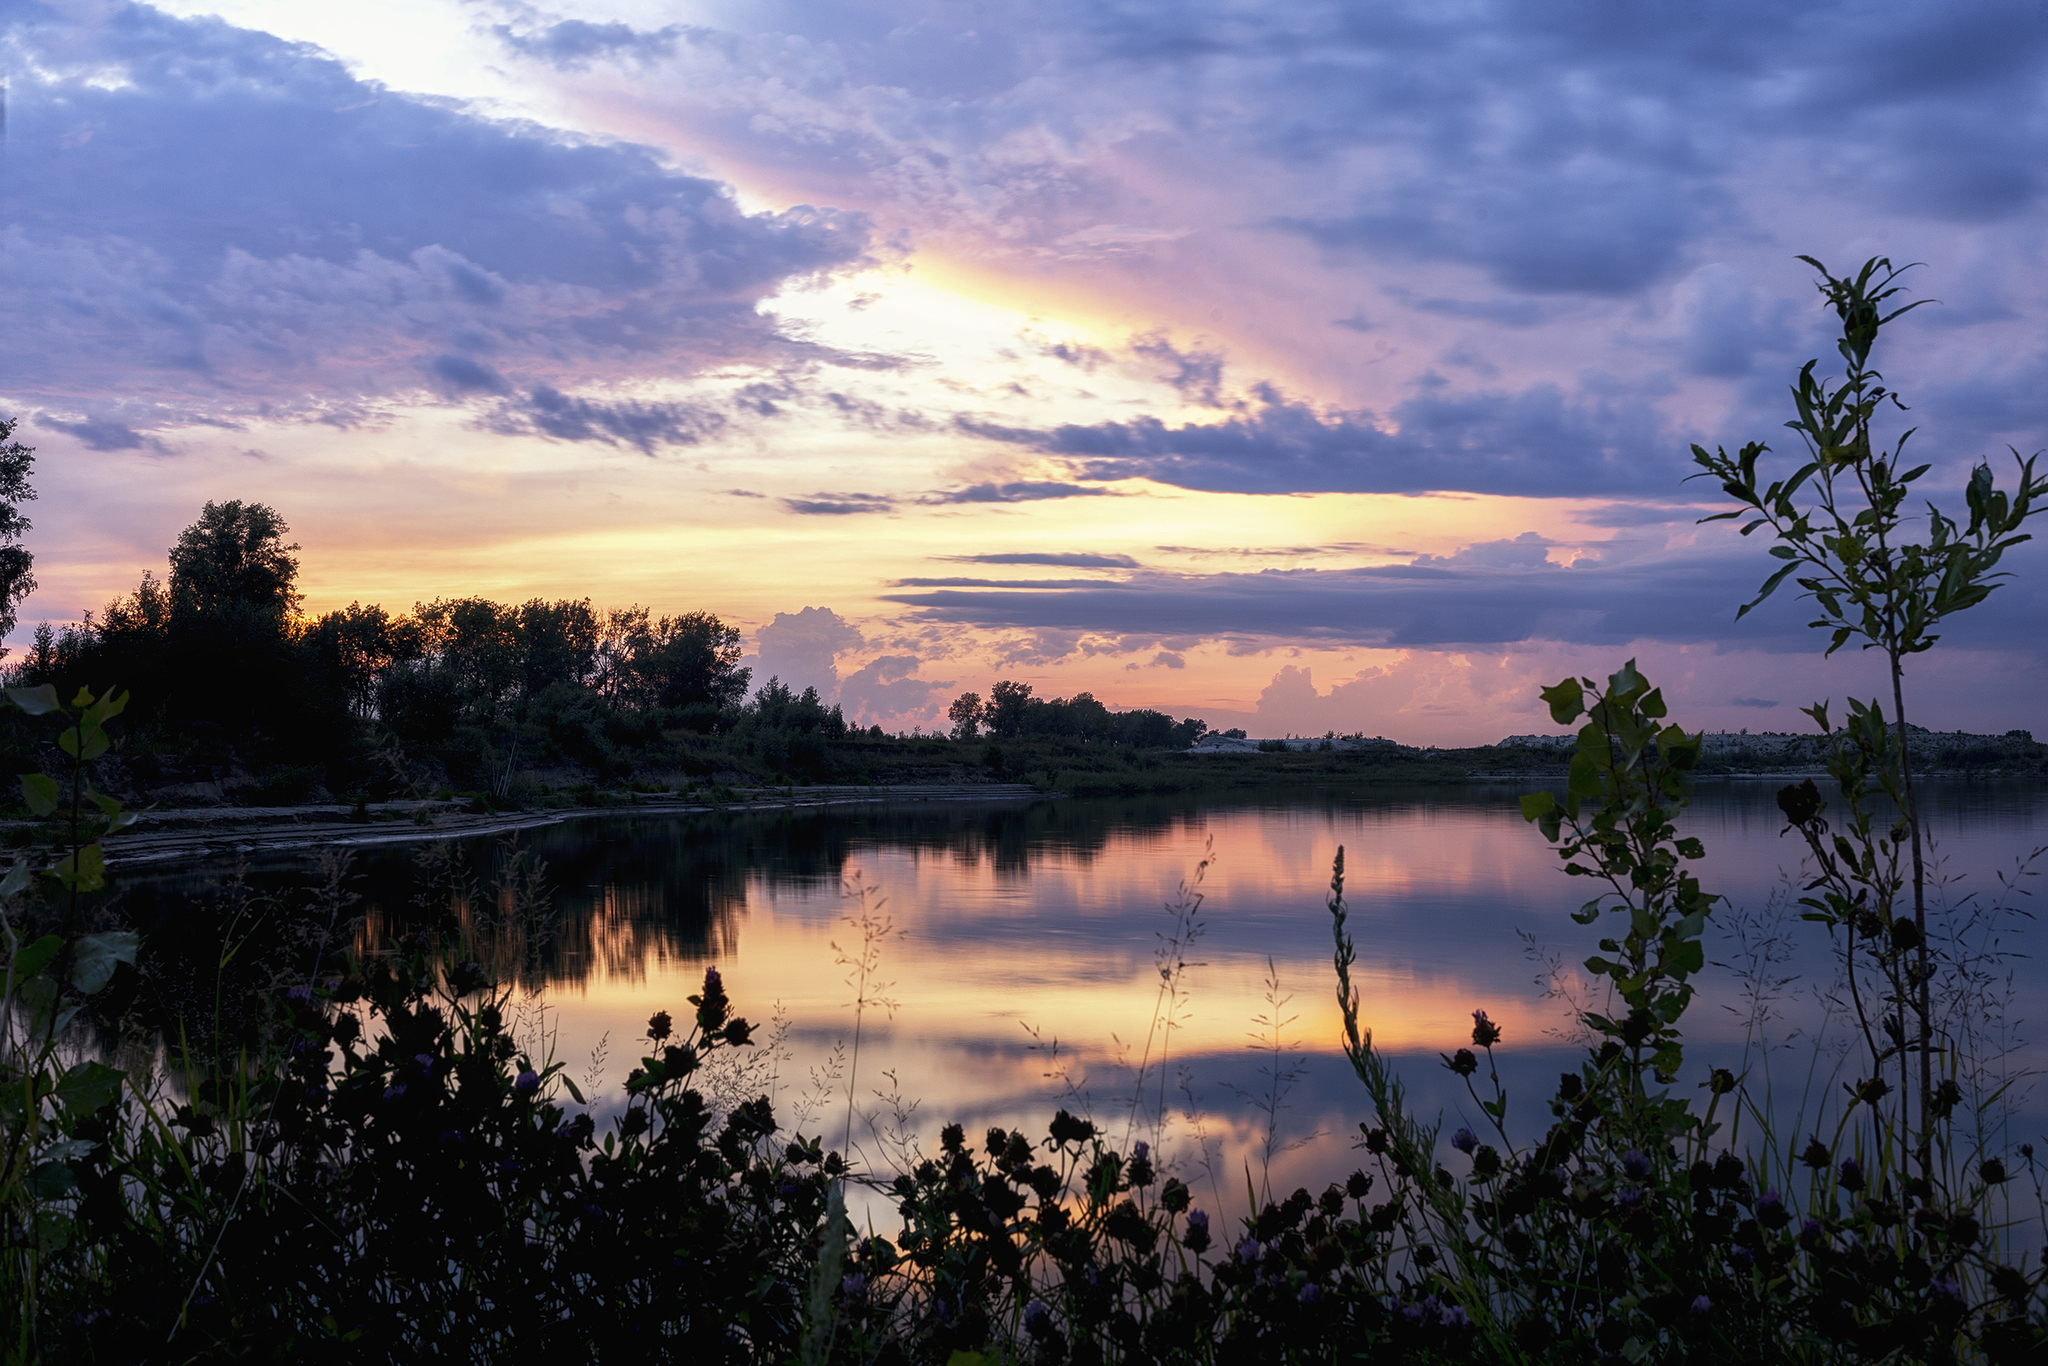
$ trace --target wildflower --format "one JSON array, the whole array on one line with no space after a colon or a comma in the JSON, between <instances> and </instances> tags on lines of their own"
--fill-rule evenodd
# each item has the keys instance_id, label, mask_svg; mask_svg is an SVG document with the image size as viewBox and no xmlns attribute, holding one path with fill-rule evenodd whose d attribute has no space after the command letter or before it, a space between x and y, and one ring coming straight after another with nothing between
<instances>
[{"instance_id":1,"label":"wildflower","mask_svg":"<svg viewBox=\"0 0 2048 1366\"><path fill-rule=\"evenodd\" d=\"M435 1060L432 1054L425 1053L415 1054L414 1060L417 1066L425 1073L429 1074L433 1071Z\"/></svg>"},{"instance_id":2,"label":"wildflower","mask_svg":"<svg viewBox=\"0 0 2048 1366\"><path fill-rule=\"evenodd\" d=\"M1483 1009L1479 1009L1472 1012L1474 1022L1473 1043L1475 1047L1486 1048L1498 1042L1501 1037L1501 1029L1491 1021Z\"/></svg>"},{"instance_id":3,"label":"wildflower","mask_svg":"<svg viewBox=\"0 0 2048 1366\"><path fill-rule=\"evenodd\" d=\"M1809 1143L1799 1159L1815 1171L1822 1170L1829 1165L1831 1158L1829 1150L1816 1136L1810 1136Z\"/></svg>"},{"instance_id":4,"label":"wildflower","mask_svg":"<svg viewBox=\"0 0 2048 1366\"><path fill-rule=\"evenodd\" d=\"M1374 1177L1356 1169L1346 1180L1345 1192L1348 1197L1354 1200L1362 1200L1370 1191Z\"/></svg>"},{"instance_id":5,"label":"wildflower","mask_svg":"<svg viewBox=\"0 0 2048 1366\"><path fill-rule=\"evenodd\" d=\"M840 1287L842 1298L848 1301L858 1301L864 1298L868 1287L867 1277L858 1271L843 1278Z\"/></svg>"},{"instance_id":6,"label":"wildflower","mask_svg":"<svg viewBox=\"0 0 2048 1366\"><path fill-rule=\"evenodd\" d=\"M2008 1172L1999 1158L1990 1158L1981 1163L1979 1169L1980 1178L1987 1186L2000 1184L2008 1179Z\"/></svg>"},{"instance_id":7,"label":"wildflower","mask_svg":"<svg viewBox=\"0 0 2048 1366\"><path fill-rule=\"evenodd\" d=\"M1379 1128L1368 1128L1361 1123L1361 1129L1365 1131L1364 1144L1368 1151L1375 1153L1384 1153L1388 1151L1389 1144L1386 1130Z\"/></svg>"},{"instance_id":8,"label":"wildflower","mask_svg":"<svg viewBox=\"0 0 2048 1366\"><path fill-rule=\"evenodd\" d=\"M1263 1250L1259 1242L1255 1238L1247 1237L1234 1248L1234 1255L1238 1260L1249 1263L1257 1261L1261 1257Z\"/></svg>"},{"instance_id":9,"label":"wildflower","mask_svg":"<svg viewBox=\"0 0 2048 1366\"><path fill-rule=\"evenodd\" d=\"M1139 1188L1149 1186L1153 1181L1155 1174L1150 1158L1150 1148L1147 1142L1140 1140L1134 1146L1132 1157L1127 1168L1127 1177L1130 1185Z\"/></svg>"},{"instance_id":10,"label":"wildflower","mask_svg":"<svg viewBox=\"0 0 2048 1366\"><path fill-rule=\"evenodd\" d=\"M1853 1157L1842 1161L1839 1168L1839 1183L1843 1189L1853 1193L1862 1191L1866 1183L1863 1171L1859 1163Z\"/></svg>"},{"instance_id":11,"label":"wildflower","mask_svg":"<svg viewBox=\"0 0 2048 1366\"><path fill-rule=\"evenodd\" d=\"M1754 1254L1746 1247L1738 1244L1730 1247L1730 1260L1740 1268L1747 1269L1754 1265Z\"/></svg>"},{"instance_id":12,"label":"wildflower","mask_svg":"<svg viewBox=\"0 0 2048 1366\"><path fill-rule=\"evenodd\" d=\"M1735 1087L1735 1077L1727 1068L1715 1068L1710 1072L1710 1093L1717 1096L1731 1093Z\"/></svg>"},{"instance_id":13,"label":"wildflower","mask_svg":"<svg viewBox=\"0 0 2048 1366\"><path fill-rule=\"evenodd\" d=\"M1647 1154L1639 1150L1630 1150L1623 1155L1621 1161L1624 1172L1634 1180L1643 1180L1649 1177L1653 1168L1652 1161Z\"/></svg>"},{"instance_id":14,"label":"wildflower","mask_svg":"<svg viewBox=\"0 0 2048 1366\"><path fill-rule=\"evenodd\" d=\"M294 1002L308 1002L311 998L311 991L309 987L301 985L289 988L286 994L287 998Z\"/></svg>"},{"instance_id":15,"label":"wildflower","mask_svg":"<svg viewBox=\"0 0 2048 1366\"><path fill-rule=\"evenodd\" d=\"M1459 1076L1468 1077L1475 1073L1478 1066L1476 1056L1468 1049L1459 1049L1452 1057L1446 1060L1446 1067Z\"/></svg>"},{"instance_id":16,"label":"wildflower","mask_svg":"<svg viewBox=\"0 0 2048 1366\"><path fill-rule=\"evenodd\" d=\"M1443 1327L1455 1331L1462 1331L1470 1328L1472 1323L1468 1313L1461 1306L1451 1305L1441 1310L1440 1321Z\"/></svg>"},{"instance_id":17,"label":"wildflower","mask_svg":"<svg viewBox=\"0 0 2048 1366\"><path fill-rule=\"evenodd\" d=\"M1953 1275L1934 1282L1930 1288L1933 1293L1961 1303L1964 1299L1962 1288L1958 1280Z\"/></svg>"},{"instance_id":18,"label":"wildflower","mask_svg":"<svg viewBox=\"0 0 2048 1366\"><path fill-rule=\"evenodd\" d=\"M1206 1211L1199 1209L1191 1209L1187 1215L1187 1231L1185 1242L1188 1248L1198 1254L1207 1249L1211 1243L1210 1218Z\"/></svg>"},{"instance_id":19,"label":"wildflower","mask_svg":"<svg viewBox=\"0 0 2048 1366\"><path fill-rule=\"evenodd\" d=\"M388 1103L394 1103L403 1098L406 1093L406 1087L404 1083L400 1082L387 1087L383 1094L384 1101Z\"/></svg>"},{"instance_id":20,"label":"wildflower","mask_svg":"<svg viewBox=\"0 0 2048 1366\"><path fill-rule=\"evenodd\" d=\"M520 1072L515 1081L515 1089L523 1093L531 1093L537 1090L540 1083L540 1079L537 1073L529 1068Z\"/></svg>"},{"instance_id":21,"label":"wildflower","mask_svg":"<svg viewBox=\"0 0 2048 1366\"><path fill-rule=\"evenodd\" d=\"M1024 1310L1023 1321L1026 1331L1034 1337L1044 1337L1049 1335L1052 1330L1051 1312L1048 1306L1041 1300L1033 1298Z\"/></svg>"},{"instance_id":22,"label":"wildflower","mask_svg":"<svg viewBox=\"0 0 2048 1366\"><path fill-rule=\"evenodd\" d=\"M1583 1081L1579 1073L1561 1073L1557 1095L1559 1099L1566 1102L1576 1101L1583 1093Z\"/></svg>"},{"instance_id":23,"label":"wildflower","mask_svg":"<svg viewBox=\"0 0 2048 1366\"><path fill-rule=\"evenodd\" d=\"M656 1043L660 1043L671 1037L673 1030L672 1018L667 1011L659 1011L650 1017L646 1036Z\"/></svg>"},{"instance_id":24,"label":"wildflower","mask_svg":"<svg viewBox=\"0 0 2048 1366\"><path fill-rule=\"evenodd\" d=\"M1823 1241L1824 1233L1822 1226L1817 1220L1810 1217L1803 1219L1799 1236L1802 1243L1810 1247Z\"/></svg>"},{"instance_id":25,"label":"wildflower","mask_svg":"<svg viewBox=\"0 0 2048 1366\"><path fill-rule=\"evenodd\" d=\"M1478 1145L1478 1139L1475 1133L1468 1128L1462 1127L1456 1131L1451 1141L1451 1147L1462 1153L1471 1154Z\"/></svg>"},{"instance_id":26,"label":"wildflower","mask_svg":"<svg viewBox=\"0 0 2048 1366\"><path fill-rule=\"evenodd\" d=\"M704 983L704 992L707 997L723 995L724 991L721 975L715 965L706 968Z\"/></svg>"},{"instance_id":27,"label":"wildflower","mask_svg":"<svg viewBox=\"0 0 2048 1366\"><path fill-rule=\"evenodd\" d=\"M1705 1317L1710 1313L1712 1306L1710 1298L1704 1294L1699 1294L1692 1302L1690 1306L1690 1313L1696 1317Z\"/></svg>"},{"instance_id":28,"label":"wildflower","mask_svg":"<svg viewBox=\"0 0 2048 1366\"><path fill-rule=\"evenodd\" d=\"M1784 1207L1780 1193L1773 1188L1766 1190L1756 1203L1756 1210L1759 1221L1769 1228L1780 1228L1789 1222L1790 1216Z\"/></svg>"},{"instance_id":29,"label":"wildflower","mask_svg":"<svg viewBox=\"0 0 2048 1366\"><path fill-rule=\"evenodd\" d=\"M1305 1306L1312 1306L1318 1303L1320 1298L1320 1287L1312 1281L1303 1286L1298 1296L1299 1303Z\"/></svg>"}]
</instances>

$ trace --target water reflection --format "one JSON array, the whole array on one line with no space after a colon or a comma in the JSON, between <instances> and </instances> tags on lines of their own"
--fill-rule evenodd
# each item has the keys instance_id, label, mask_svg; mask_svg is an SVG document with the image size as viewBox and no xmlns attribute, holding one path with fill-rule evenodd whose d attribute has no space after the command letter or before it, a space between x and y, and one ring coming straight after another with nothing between
<instances>
[{"instance_id":1,"label":"water reflection","mask_svg":"<svg viewBox=\"0 0 2048 1366\"><path fill-rule=\"evenodd\" d=\"M1276 1182L1346 1169L1359 1096L1336 1060L1325 892L1331 856L1343 844L1367 1017L1381 1046L1416 1057L1409 1071L1419 1101L1470 1123L1432 1058L1462 1043L1480 1006L1506 1027L1511 1086L1533 1100L1569 1057L1570 1005L1551 988L1587 989L1576 968L1595 936L1568 916L1592 889L1560 874L1554 855L1518 814L1515 788L1493 786L1221 806L1174 799L1036 801L1005 806L885 806L678 818L624 817L569 822L523 835L521 857L544 863L555 896L547 933L521 943L552 1012L559 1054L582 1080L615 1082L634 1061L629 1041L654 1009L680 1010L709 962L720 966L735 1000L756 1019L780 1010L787 1044L773 1083L785 1112L810 1102L820 1128L842 1127L845 1079L818 1073L850 1030L845 883L856 874L885 895L895 929L881 947L893 1017L868 1017L855 1104L865 1117L886 1111L877 1090L921 1101L924 1120L1042 1127L1052 1102L1090 1106L1106 1117L1130 1113L1139 1059L1167 1054L1146 1088L1153 1125L1161 1093L1182 1152L1237 1166L1264 1148L1260 1069L1308 1059L1280 1117L1291 1143ZM1765 1003L1775 1035L1824 1080L1831 1041L1815 991L1833 978L1825 936L1791 905L1804 849L1782 835L1771 783L1704 785L1687 823L1710 849L1703 880L1729 898L1709 941L1714 962L1687 1026L1699 1049L1737 1055ZM2048 840L2042 788L1932 785L1925 803L1949 875L1936 901L1962 915L2003 895L1994 875ZM1157 948L1173 921L1160 909L1210 849L1187 1007L1170 1037L1159 1036ZM422 914L409 852L384 849L364 859L364 945L385 942ZM477 887L447 906L473 923L505 924L515 909L499 889L513 854L488 840L461 848ZM2038 955L2010 961L2013 1015L2035 1014L2048 981ZM2002 948L2025 955L2033 928L2023 913L2004 918ZM1286 1018L1277 1049L1255 1021Z\"/></svg>"}]
</instances>

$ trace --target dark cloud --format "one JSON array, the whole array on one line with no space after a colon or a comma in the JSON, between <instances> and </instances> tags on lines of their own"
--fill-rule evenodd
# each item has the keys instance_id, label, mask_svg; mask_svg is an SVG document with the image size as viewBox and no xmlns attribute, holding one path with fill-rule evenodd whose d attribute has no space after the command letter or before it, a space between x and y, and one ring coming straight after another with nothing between
<instances>
[{"instance_id":1,"label":"dark cloud","mask_svg":"<svg viewBox=\"0 0 2048 1366\"><path fill-rule=\"evenodd\" d=\"M1139 567L1139 562L1127 555L1077 552L1010 552L970 555L941 556L936 558L957 562L1002 565L1033 565L1078 568L1126 569Z\"/></svg>"},{"instance_id":2,"label":"dark cloud","mask_svg":"<svg viewBox=\"0 0 2048 1366\"><path fill-rule=\"evenodd\" d=\"M1021 481L1004 483L984 483L957 490L934 492L918 501L931 505L990 503L1013 503L1077 497L1109 496L1111 490L1058 481Z\"/></svg>"},{"instance_id":3,"label":"dark cloud","mask_svg":"<svg viewBox=\"0 0 2048 1366\"><path fill-rule=\"evenodd\" d=\"M563 441L631 445L651 455L658 446L691 446L723 430L728 418L710 406L683 402L611 401L570 396L543 385L523 397L500 404L483 421L489 429L505 433L532 433ZM733 489L744 496L762 497Z\"/></svg>"},{"instance_id":4,"label":"dark cloud","mask_svg":"<svg viewBox=\"0 0 2048 1366\"><path fill-rule=\"evenodd\" d=\"M92 419L73 422L44 415L37 418L37 425L74 436L92 450L107 451L155 448L159 443L154 439L118 422Z\"/></svg>"},{"instance_id":5,"label":"dark cloud","mask_svg":"<svg viewBox=\"0 0 2048 1366\"><path fill-rule=\"evenodd\" d=\"M1436 649L1556 640L1594 647L1640 640L1720 643L1773 650L1814 650L1824 639L1806 627L1811 606L1782 594L1738 623L1734 608L1751 597L1772 563L1730 533L1696 548L1656 559L1559 571L1554 567L1488 566L1489 555L1444 557L1460 566L1408 565L1184 575L1149 572L1116 582L990 590L938 589L884 595L928 623L1033 632L1039 640L1078 641L1082 632L1155 638L1168 634L1225 642L1239 654L1276 640L1355 646ZM1950 645L2007 650L2048 612L2048 587L2017 581L1950 627Z\"/></svg>"},{"instance_id":6,"label":"dark cloud","mask_svg":"<svg viewBox=\"0 0 2048 1366\"><path fill-rule=\"evenodd\" d=\"M561 70L580 70L588 67L594 59L632 57L644 60L673 55L678 37L687 31L679 24L652 31L637 30L622 22L595 23L579 20L562 20L533 30L521 31L510 25L495 25L492 30L512 50L547 63Z\"/></svg>"},{"instance_id":7,"label":"dark cloud","mask_svg":"<svg viewBox=\"0 0 2048 1366\"><path fill-rule=\"evenodd\" d=\"M895 505L894 500L886 496L861 493L820 493L809 499L780 499L783 506L793 512L805 515L822 515L833 516L885 512L892 510Z\"/></svg>"},{"instance_id":8,"label":"dark cloud","mask_svg":"<svg viewBox=\"0 0 2048 1366\"><path fill-rule=\"evenodd\" d=\"M1670 485L1683 471L1672 452L1683 447L1660 430L1659 419L1640 401L1570 398L1553 385L1540 384L1518 392L1451 393L1430 389L1393 407L1385 424L1371 411L1322 411L1262 387L1257 406L1217 422L1171 426L1153 417L1029 431L962 419L965 431L1073 460L1084 477L1101 480L1141 478L1199 490L1248 493L1473 491L1544 496L1624 492Z\"/></svg>"},{"instance_id":9,"label":"dark cloud","mask_svg":"<svg viewBox=\"0 0 2048 1366\"><path fill-rule=\"evenodd\" d=\"M748 215L718 182L673 172L648 148L585 141L364 82L318 51L208 18L184 19L116 0L85 21L42 6L13 5L0 20L0 41L9 51L7 252L13 314L37 320L0 336L0 372L16 395L57 396L112 394L179 404L197 414L329 406L360 396L433 388L453 396L500 393L599 374L678 376L712 363L827 355L781 335L757 305L789 282L863 261L869 232L861 216L808 208Z\"/></svg>"},{"instance_id":10,"label":"dark cloud","mask_svg":"<svg viewBox=\"0 0 2048 1366\"><path fill-rule=\"evenodd\" d=\"M1103 580L1085 579L1043 579L1001 580L965 577L920 577L895 580L894 586L927 588L958 587L1011 589L1054 589L1092 587L1102 584Z\"/></svg>"},{"instance_id":11,"label":"dark cloud","mask_svg":"<svg viewBox=\"0 0 2048 1366\"><path fill-rule=\"evenodd\" d=\"M1738 696L1730 699L1730 705L1742 708L1766 709L1775 708L1781 703L1777 700Z\"/></svg>"},{"instance_id":12,"label":"dark cloud","mask_svg":"<svg viewBox=\"0 0 2048 1366\"><path fill-rule=\"evenodd\" d=\"M1133 353L1148 360L1165 364L1168 368L1163 378L1187 401L1213 407L1221 405L1220 392L1224 359L1220 352L1197 350L1184 351L1178 348L1162 333L1152 333L1132 338L1129 345Z\"/></svg>"}]
</instances>

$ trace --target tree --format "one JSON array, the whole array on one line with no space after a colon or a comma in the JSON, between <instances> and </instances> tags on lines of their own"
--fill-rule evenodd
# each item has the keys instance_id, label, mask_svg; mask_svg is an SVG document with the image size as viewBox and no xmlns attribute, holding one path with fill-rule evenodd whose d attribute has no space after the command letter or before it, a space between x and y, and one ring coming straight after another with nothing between
<instances>
[{"instance_id":1,"label":"tree","mask_svg":"<svg viewBox=\"0 0 2048 1366\"><path fill-rule=\"evenodd\" d=\"M988 703L984 710L983 719L993 733L1002 738L1013 738L1022 732L1028 710L1032 701L1032 684L1001 679L993 685Z\"/></svg>"},{"instance_id":2,"label":"tree","mask_svg":"<svg viewBox=\"0 0 2048 1366\"><path fill-rule=\"evenodd\" d=\"M980 695L970 691L962 694L954 700L949 708L948 717L953 723L952 737L957 741L972 741L978 738L978 726L983 718L983 707Z\"/></svg>"},{"instance_id":3,"label":"tree","mask_svg":"<svg viewBox=\"0 0 2048 1366\"><path fill-rule=\"evenodd\" d=\"M11 439L16 422L0 418L0 638L15 626L17 605L38 586L32 574L33 554L19 542L32 525L18 510L17 504L37 497L27 480L33 461L33 449ZM7 652L0 646L0 658Z\"/></svg>"},{"instance_id":4,"label":"tree","mask_svg":"<svg viewBox=\"0 0 2048 1366\"><path fill-rule=\"evenodd\" d=\"M218 504L207 501L198 520L182 532L170 552L169 591L175 611L212 617L236 609L248 610L283 625L296 615L302 598L295 590L298 545L283 542L289 527L275 510L264 504L234 501Z\"/></svg>"}]
</instances>

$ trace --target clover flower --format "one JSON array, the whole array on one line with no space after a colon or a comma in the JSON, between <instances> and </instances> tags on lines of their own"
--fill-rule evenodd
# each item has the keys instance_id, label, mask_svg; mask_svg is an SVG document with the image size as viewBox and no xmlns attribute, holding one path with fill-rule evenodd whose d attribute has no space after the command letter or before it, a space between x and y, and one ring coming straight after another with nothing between
<instances>
[{"instance_id":1,"label":"clover flower","mask_svg":"<svg viewBox=\"0 0 2048 1366\"><path fill-rule=\"evenodd\" d=\"M1475 1047L1486 1048L1499 1041L1501 1034L1501 1029L1490 1020L1485 1010L1477 1009L1472 1012L1474 1023L1472 1039Z\"/></svg>"},{"instance_id":2,"label":"clover flower","mask_svg":"<svg viewBox=\"0 0 2048 1366\"><path fill-rule=\"evenodd\" d=\"M1456 1131L1451 1141L1451 1147L1462 1153L1471 1154L1478 1145L1477 1135L1470 1128L1462 1127Z\"/></svg>"},{"instance_id":3,"label":"clover flower","mask_svg":"<svg viewBox=\"0 0 2048 1366\"><path fill-rule=\"evenodd\" d=\"M1206 1211L1199 1209L1191 1209L1187 1215L1187 1232L1185 1241L1189 1249L1199 1254L1209 1246L1211 1241L1210 1218Z\"/></svg>"},{"instance_id":4,"label":"clover flower","mask_svg":"<svg viewBox=\"0 0 2048 1366\"><path fill-rule=\"evenodd\" d=\"M840 1289L843 1299L850 1301L859 1301L865 1297L868 1286L867 1278L863 1273L855 1272L842 1278Z\"/></svg>"},{"instance_id":5,"label":"clover flower","mask_svg":"<svg viewBox=\"0 0 2048 1366\"><path fill-rule=\"evenodd\" d=\"M404 1083L400 1082L387 1087L383 1094L384 1101L388 1103L394 1103L403 1098L406 1093L406 1087Z\"/></svg>"},{"instance_id":6,"label":"clover flower","mask_svg":"<svg viewBox=\"0 0 2048 1366\"><path fill-rule=\"evenodd\" d=\"M309 987L302 985L290 987L286 993L287 999L296 1002L308 1002L311 998L311 991Z\"/></svg>"},{"instance_id":7,"label":"clover flower","mask_svg":"<svg viewBox=\"0 0 2048 1366\"><path fill-rule=\"evenodd\" d=\"M540 1083L540 1079L537 1073L531 1069L526 1069L519 1073L514 1083L515 1089L523 1093L531 1093L537 1090Z\"/></svg>"},{"instance_id":8,"label":"clover flower","mask_svg":"<svg viewBox=\"0 0 2048 1366\"><path fill-rule=\"evenodd\" d=\"M1313 1306L1319 1302L1321 1294L1318 1284L1312 1281L1304 1285L1299 1293L1298 1298L1299 1303L1305 1306Z\"/></svg>"},{"instance_id":9,"label":"clover flower","mask_svg":"<svg viewBox=\"0 0 2048 1366\"><path fill-rule=\"evenodd\" d=\"M1862 1191L1866 1184L1865 1176L1859 1163L1853 1157L1842 1161L1839 1168L1839 1182L1842 1188L1853 1193Z\"/></svg>"},{"instance_id":10,"label":"clover flower","mask_svg":"<svg viewBox=\"0 0 2048 1366\"><path fill-rule=\"evenodd\" d=\"M1690 1313L1696 1317L1705 1317L1710 1313L1712 1306L1710 1298L1704 1294L1700 1294L1690 1303Z\"/></svg>"},{"instance_id":11,"label":"clover flower","mask_svg":"<svg viewBox=\"0 0 2048 1366\"><path fill-rule=\"evenodd\" d=\"M1647 1154L1639 1150L1630 1150L1622 1155L1621 1164L1624 1171L1632 1179L1643 1180L1649 1177L1653 1169L1652 1160Z\"/></svg>"},{"instance_id":12,"label":"clover flower","mask_svg":"<svg viewBox=\"0 0 2048 1366\"><path fill-rule=\"evenodd\" d=\"M1451 1305L1442 1309L1439 1320L1443 1327L1456 1331L1467 1330L1473 1325L1467 1312L1461 1306Z\"/></svg>"},{"instance_id":13,"label":"clover flower","mask_svg":"<svg viewBox=\"0 0 2048 1366\"><path fill-rule=\"evenodd\" d=\"M1051 1312L1048 1306L1041 1300L1035 1298L1024 1308L1023 1323L1026 1331L1034 1337L1046 1337L1052 1332Z\"/></svg>"}]
</instances>

